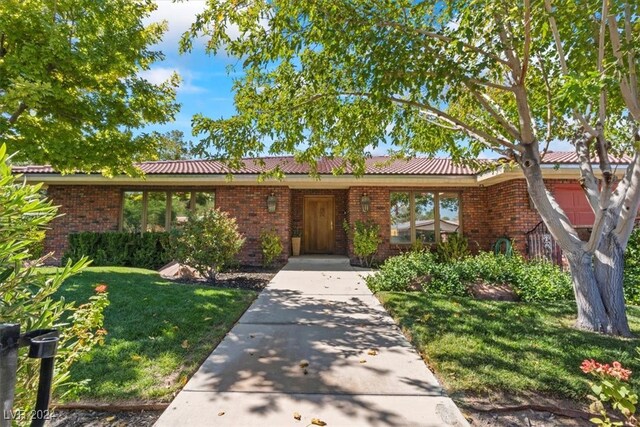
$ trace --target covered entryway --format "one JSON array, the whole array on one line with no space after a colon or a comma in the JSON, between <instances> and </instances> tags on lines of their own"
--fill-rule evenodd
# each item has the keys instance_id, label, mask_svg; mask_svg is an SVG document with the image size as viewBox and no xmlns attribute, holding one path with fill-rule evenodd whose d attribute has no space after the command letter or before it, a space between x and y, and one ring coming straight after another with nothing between
<instances>
[{"instance_id":1,"label":"covered entryway","mask_svg":"<svg viewBox=\"0 0 640 427\"><path fill-rule=\"evenodd\" d=\"M303 224L302 239L303 253L310 254L331 254L335 253L335 199L333 195L304 195L303 216Z\"/></svg>"}]
</instances>

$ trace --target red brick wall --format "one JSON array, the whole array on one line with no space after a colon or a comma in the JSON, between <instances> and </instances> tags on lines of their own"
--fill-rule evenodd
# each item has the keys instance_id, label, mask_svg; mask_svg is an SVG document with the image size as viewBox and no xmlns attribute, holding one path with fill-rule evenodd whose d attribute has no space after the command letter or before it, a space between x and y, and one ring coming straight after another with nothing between
<instances>
[{"instance_id":1,"label":"red brick wall","mask_svg":"<svg viewBox=\"0 0 640 427\"><path fill-rule=\"evenodd\" d=\"M227 212L236 219L240 231L244 236L246 240L239 257L240 263L247 265L262 265L262 257L259 236L263 229L275 229L283 244L283 253L279 259L280 262L285 262L290 252L290 224L291 190L287 187L235 186L216 187L216 207ZM267 197L273 192L277 199L276 213L269 213L267 207Z\"/></svg>"},{"instance_id":2,"label":"red brick wall","mask_svg":"<svg viewBox=\"0 0 640 427\"><path fill-rule=\"evenodd\" d=\"M98 232L117 231L121 205L121 191L119 187L111 186L49 186L47 190L48 197L52 200L53 204L59 206L59 213L63 215L55 219L51 224L44 243L45 253L55 252L53 263L58 262L65 252L68 245L68 234L86 231Z\"/></svg>"},{"instance_id":3,"label":"red brick wall","mask_svg":"<svg viewBox=\"0 0 640 427\"><path fill-rule=\"evenodd\" d=\"M531 230L542 220L536 210L532 208L529 199L526 182L524 179L509 181L485 188L487 208L486 212L488 245L484 249L489 249L491 244L499 237L510 237L514 242L514 247L524 254L526 250L526 233ZM576 180L546 180L546 186L549 191L553 192L556 185L576 184Z\"/></svg>"},{"instance_id":4,"label":"red brick wall","mask_svg":"<svg viewBox=\"0 0 640 427\"><path fill-rule=\"evenodd\" d=\"M303 216L304 196L309 195L330 195L334 196L335 204L335 254L347 255L347 236L342 224L347 217L347 190L291 190L291 233L296 229L302 231L303 227Z\"/></svg>"},{"instance_id":5,"label":"red brick wall","mask_svg":"<svg viewBox=\"0 0 640 427\"><path fill-rule=\"evenodd\" d=\"M407 191L401 187L352 187L347 190L291 190L287 187L237 186L221 186L207 189L216 191L216 206L235 217L239 228L246 238L246 243L240 255L240 263L258 266L262 263L259 238L262 229L274 228L282 240L284 248L280 261L285 262L290 252L290 237L294 228L302 229L302 208L304 195L334 195L336 203L336 253L353 256L353 248L342 228L344 218L352 225L357 220L372 219L380 225L382 241L378 255L381 259L398 253L408 247L390 243L390 191ZM461 213L463 232L470 239L472 249L488 250L498 237L507 236L515 240L516 248L524 252L525 246L525 233L533 228L541 219L535 210L530 208L525 180L514 180L487 187L437 190L461 193ZM67 234L84 231L117 231L120 214L122 188L115 186L49 186L48 193L54 204L59 206L63 216L54 220L45 240L45 249L56 253L58 260L67 248ZM268 214L266 200L271 191L277 196L277 211ZM361 211L360 200L365 191L371 200L370 211L366 214ZM546 181L551 192L556 184L575 183L574 179ZM427 191L434 189L426 187L420 189Z\"/></svg>"}]
</instances>

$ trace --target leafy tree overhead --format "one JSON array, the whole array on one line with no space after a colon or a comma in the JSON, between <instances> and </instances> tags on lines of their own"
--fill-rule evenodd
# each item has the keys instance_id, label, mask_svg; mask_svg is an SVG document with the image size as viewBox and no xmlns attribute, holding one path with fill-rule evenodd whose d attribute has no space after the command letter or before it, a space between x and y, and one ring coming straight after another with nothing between
<instances>
[{"instance_id":1,"label":"leafy tree overhead","mask_svg":"<svg viewBox=\"0 0 640 427\"><path fill-rule=\"evenodd\" d=\"M231 164L243 155L256 155L268 149L269 153L294 153L299 160L313 163L321 155L342 156L362 173L364 152L382 143L392 143L398 155L432 154L445 149L456 161L471 162L484 149L491 149L511 159L522 169L532 200L551 233L563 248L571 267L578 310L578 328L624 335L629 335L622 290L623 256L640 200L640 163L639 144L640 102L637 75L640 41L640 3L620 0L560 0L497 2L492 0L400 1L395 2L330 0L296 1L289 0L223 1L209 3L182 40L182 48L188 51L195 36L208 36L211 53L223 50L240 59L244 72L235 82L237 115L225 120L194 116L194 131L203 135L202 147L228 156ZM541 156L557 141L572 141L580 158L580 181L596 216L591 238L584 242L547 189L542 179ZM626 151L635 156L623 179L617 182L608 155ZM599 176L592 171L591 157L599 159ZM230 28L239 29L241 37L233 37Z\"/></svg>"},{"instance_id":2,"label":"leafy tree overhead","mask_svg":"<svg viewBox=\"0 0 640 427\"><path fill-rule=\"evenodd\" d=\"M179 83L177 74L159 86L146 80L138 74L163 57L161 52L153 51L150 47L160 40L167 25L160 23L144 25L142 21L156 6L152 0L3 0L0 9L0 141L6 143L10 152L20 152L13 161L26 161L43 164L48 163L61 170L103 171L109 173L132 170L132 162L151 157L162 140L155 134L141 133L137 130L149 124L164 123L173 119L178 107L175 101L175 89Z\"/></svg>"}]
</instances>

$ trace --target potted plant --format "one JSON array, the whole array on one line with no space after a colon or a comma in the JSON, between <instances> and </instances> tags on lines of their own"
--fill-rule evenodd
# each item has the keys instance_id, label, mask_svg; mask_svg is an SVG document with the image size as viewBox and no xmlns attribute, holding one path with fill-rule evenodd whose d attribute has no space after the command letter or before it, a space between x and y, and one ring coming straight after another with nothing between
<instances>
[{"instance_id":1,"label":"potted plant","mask_svg":"<svg viewBox=\"0 0 640 427\"><path fill-rule=\"evenodd\" d=\"M299 256L300 254L301 242L301 233L300 229L294 229L292 235L291 244L292 242L292 255L295 256Z\"/></svg>"}]
</instances>

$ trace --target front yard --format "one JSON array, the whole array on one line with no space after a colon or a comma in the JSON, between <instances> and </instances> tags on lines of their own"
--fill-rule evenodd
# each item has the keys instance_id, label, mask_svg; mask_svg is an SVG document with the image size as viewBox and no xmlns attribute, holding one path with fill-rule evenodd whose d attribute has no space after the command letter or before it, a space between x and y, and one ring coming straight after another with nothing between
<instances>
[{"instance_id":1,"label":"front yard","mask_svg":"<svg viewBox=\"0 0 640 427\"><path fill-rule=\"evenodd\" d=\"M558 398L566 398L585 403L588 392L586 377L579 368L582 360L591 358L606 362L617 360L632 370L631 385L640 390L640 363L636 349L640 344L640 339L622 339L576 330L571 327L575 317L575 303L571 301L546 304L481 301L467 297L441 296L420 292L380 292L378 297L405 332L452 396L458 399L473 396L489 400L506 396L530 396L541 395ZM632 330L637 337L640 332L640 307L628 307L628 314Z\"/></svg>"},{"instance_id":2,"label":"front yard","mask_svg":"<svg viewBox=\"0 0 640 427\"><path fill-rule=\"evenodd\" d=\"M161 278L156 272L142 269L115 267L92 267L66 281L58 293L68 301L85 302L92 295L97 284L103 283L108 286L110 304L105 311L105 328L107 332L105 344L94 348L85 359L73 365L71 373L73 381L91 380L79 392L67 399L98 402L147 401L168 401L181 388L255 298L257 293L251 290L225 289L207 286L175 283Z\"/></svg>"}]
</instances>

